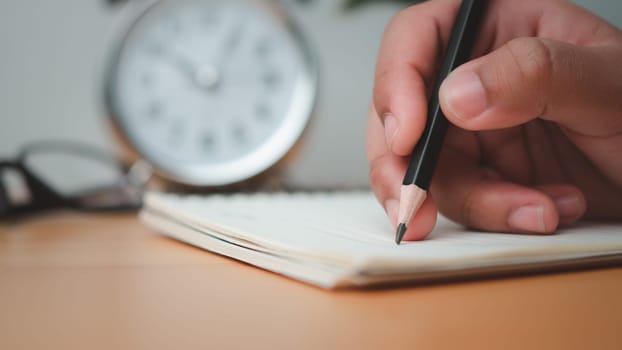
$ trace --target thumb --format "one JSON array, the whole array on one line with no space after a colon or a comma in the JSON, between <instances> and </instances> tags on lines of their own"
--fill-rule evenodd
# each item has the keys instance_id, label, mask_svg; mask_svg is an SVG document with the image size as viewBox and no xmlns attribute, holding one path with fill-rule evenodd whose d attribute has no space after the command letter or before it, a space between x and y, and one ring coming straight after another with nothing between
<instances>
[{"instance_id":1,"label":"thumb","mask_svg":"<svg viewBox=\"0 0 622 350\"><path fill-rule=\"evenodd\" d=\"M582 134L594 136L606 136L622 131L622 119L619 114L622 109L622 71L616 68L622 60L621 50L609 47L584 47L538 38L519 38L511 41L487 55L467 63L453 71L442 84L439 92L442 108L449 120L461 128L471 130L497 129L519 125L538 117L558 123L571 130Z\"/></svg>"}]
</instances>

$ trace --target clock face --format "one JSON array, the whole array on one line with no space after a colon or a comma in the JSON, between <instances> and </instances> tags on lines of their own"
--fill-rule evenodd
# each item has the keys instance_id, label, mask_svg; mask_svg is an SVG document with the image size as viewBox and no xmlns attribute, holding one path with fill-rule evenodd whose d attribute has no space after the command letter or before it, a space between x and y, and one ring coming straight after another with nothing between
<instances>
[{"instance_id":1,"label":"clock face","mask_svg":"<svg viewBox=\"0 0 622 350\"><path fill-rule=\"evenodd\" d=\"M108 77L107 100L110 111L122 132L137 151L155 165L165 176L181 182L197 185L222 185L248 179L276 163L294 144L300 136L310 116L315 92L315 76L308 49L297 31L291 26L284 11L275 7L274 1L188 0L184 1L151 1L139 10L114 57Z\"/></svg>"}]
</instances>

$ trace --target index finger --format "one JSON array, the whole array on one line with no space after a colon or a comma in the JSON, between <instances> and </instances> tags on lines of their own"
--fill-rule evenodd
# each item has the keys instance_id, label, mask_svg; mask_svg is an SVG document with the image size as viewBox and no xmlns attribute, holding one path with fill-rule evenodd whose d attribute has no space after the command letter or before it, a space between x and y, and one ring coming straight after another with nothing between
<instances>
[{"instance_id":1,"label":"index finger","mask_svg":"<svg viewBox=\"0 0 622 350\"><path fill-rule=\"evenodd\" d=\"M384 125L388 146L393 153L400 156L406 156L411 153L424 128L427 111L428 91L431 87L437 69L438 59L441 55L448 40L455 16L460 5L460 0L436 0L409 7L396 15L385 31L376 66L374 94L374 105Z\"/></svg>"}]
</instances>

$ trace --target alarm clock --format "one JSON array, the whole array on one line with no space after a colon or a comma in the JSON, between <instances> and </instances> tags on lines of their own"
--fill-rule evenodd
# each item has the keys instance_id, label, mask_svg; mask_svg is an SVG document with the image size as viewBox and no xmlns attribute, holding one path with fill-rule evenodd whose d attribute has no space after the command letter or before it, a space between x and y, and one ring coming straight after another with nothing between
<instances>
[{"instance_id":1,"label":"alarm clock","mask_svg":"<svg viewBox=\"0 0 622 350\"><path fill-rule=\"evenodd\" d=\"M317 69L310 47L285 6L277 0L135 0L128 3L120 35L114 46L106 74L105 91L106 108L116 128L133 151L150 163L160 176L177 183L196 186L224 186L253 178L277 164L297 143L311 117L316 95Z\"/></svg>"}]
</instances>

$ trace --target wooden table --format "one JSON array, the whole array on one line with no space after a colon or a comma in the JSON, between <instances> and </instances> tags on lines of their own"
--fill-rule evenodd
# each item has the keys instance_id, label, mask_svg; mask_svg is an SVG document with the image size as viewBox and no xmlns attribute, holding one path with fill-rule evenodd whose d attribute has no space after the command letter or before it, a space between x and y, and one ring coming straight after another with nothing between
<instances>
[{"instance_id":1,"label":"wooden table","mask_svg":"<svg viewBox=\"0 0 622 350\"><path fill-rule=\"evenodd\" d=\"M0 226L0 349L179 349L192 348L217 349L513 349L622 349L622 267L560 274L381 290L325 291L161 237L144 226L132 215L83 215L66 213L46 216Z\"/></svg>"}]
</instances>

